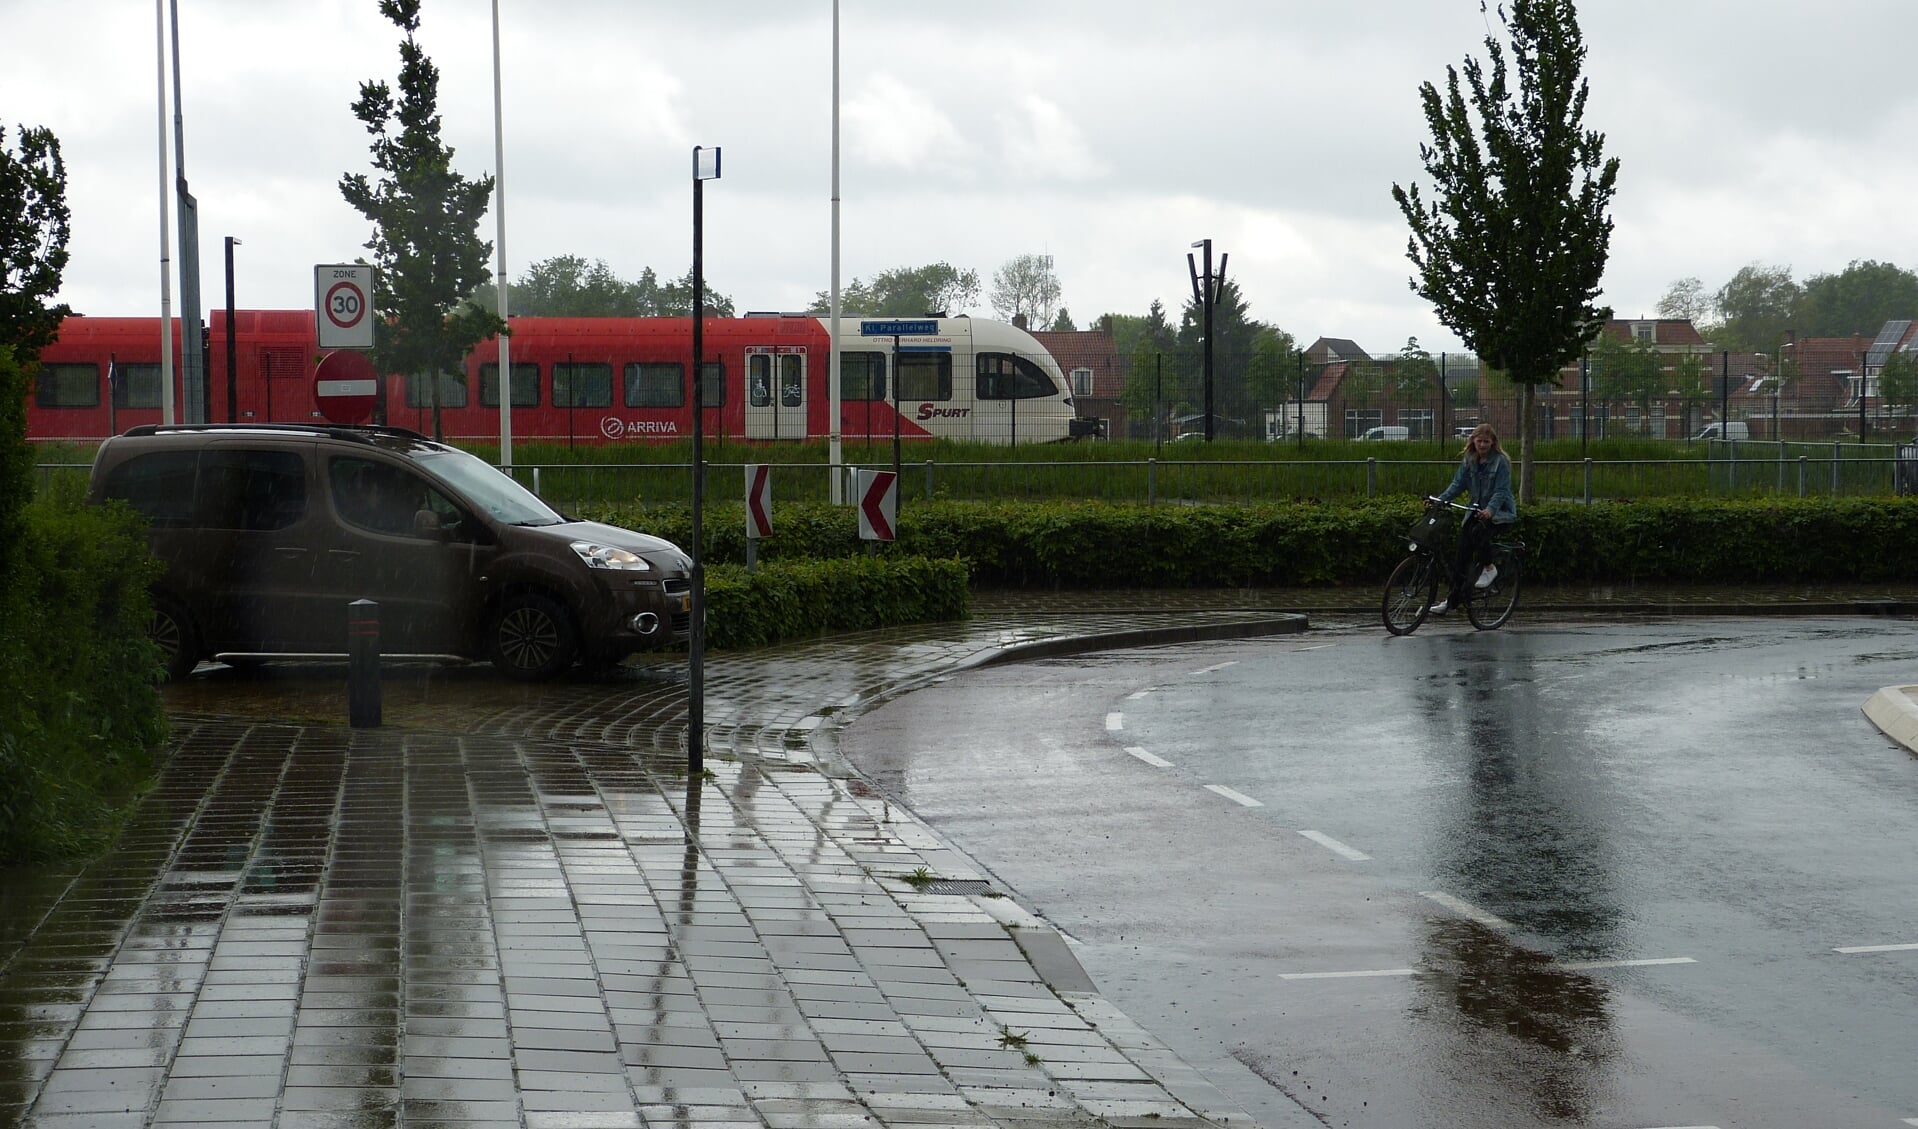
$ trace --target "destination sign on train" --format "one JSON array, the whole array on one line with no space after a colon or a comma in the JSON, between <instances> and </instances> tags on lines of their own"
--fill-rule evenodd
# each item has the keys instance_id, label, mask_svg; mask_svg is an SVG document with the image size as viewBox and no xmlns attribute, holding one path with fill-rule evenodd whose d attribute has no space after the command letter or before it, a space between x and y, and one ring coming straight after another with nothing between
<instances>
[{"instance_id":1,"label":"destination sign on train","mask_svg":"<svg viewBox=\"0 0 1918 1129\"><path fill-rule=\"evenodd\" d=\"M861 320L860 325L861 336L915 335L919 336L932 335L938 333L938 322L934 320L897 320L885 321Z\"/></svg>"}]
</instances>

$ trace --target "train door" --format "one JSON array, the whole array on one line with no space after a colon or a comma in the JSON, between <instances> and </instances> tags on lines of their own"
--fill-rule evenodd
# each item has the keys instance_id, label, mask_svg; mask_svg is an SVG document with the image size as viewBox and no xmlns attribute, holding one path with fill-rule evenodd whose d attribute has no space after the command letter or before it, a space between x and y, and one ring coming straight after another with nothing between
<instances>
[{"instance_id":1,"label":"train door","mask_svg":"<svg viewBox=\"0 0 1918 1129\"><path fill-rule=\"evenodd\" d=\"M776 346L747 346L746 351L746 392L745 418L746 437L752 439L787 439L802 440L807 437L807 351L805 346L780 345Z\"/></svg>"}]
</instances>

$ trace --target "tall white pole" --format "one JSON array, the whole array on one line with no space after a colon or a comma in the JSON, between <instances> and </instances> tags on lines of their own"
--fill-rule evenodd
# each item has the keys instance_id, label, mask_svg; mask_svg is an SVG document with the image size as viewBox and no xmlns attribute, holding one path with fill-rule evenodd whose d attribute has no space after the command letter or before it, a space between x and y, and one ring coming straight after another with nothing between
<instances>
[{"instance_id":1,"label":"tall white pole","mask_svg":"<svg viewBox=\"0 0 1918 1129\"><path fill-rule=\"evenodd\" d=\"M829 446L830 502L840 505L844 500L841 468L842 464L841 390L842 360L840 341L840 194L839 43L839 0L833 0L831 146L831 266L829 316Z\"/></svg>"},{"instance_id":2,"label":"tall white pole","mask_svg":"<svg viewBox=\"0 0 1918 1129\"><path fill-rule=\"evenodd\" d=\"M493 61L495 105L496 176L494 203L497 227L496 244L497 266L496 270L497 312L502 322L507 321L509 308L506 240L499 9L499 0L492 0ZM509 335L503 332L499 335L498 374L500 425L500 466L510 473L512 466L512 435L511 431L512 389Z\"/></svg>"},{"instance_id":3,"label":"tall white pole","mask_svg":"<svg viewBox=\"0 0 1918 1129\"><path fill-rule=\"evenodd\" d=\"M170 233L168 197L172 189L169 179L167 144L166 88L167 68L166 39L166 0L156 0L156 36L158 63L157 82L160 219L161 311L161 378L162 422L169 425L176 421L173 383L170 270L171 264L169 251Z\"/></svg>"}]
</instances>

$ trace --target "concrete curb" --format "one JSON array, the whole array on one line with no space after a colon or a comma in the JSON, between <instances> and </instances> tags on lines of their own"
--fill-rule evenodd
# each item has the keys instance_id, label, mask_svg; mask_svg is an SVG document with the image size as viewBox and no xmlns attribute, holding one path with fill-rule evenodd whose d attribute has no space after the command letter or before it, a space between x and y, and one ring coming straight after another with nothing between
<instances>
[{"instance_id":1,"label":"concrete curb","mask_svg":"<svg viewBox=\"0 0 1918 1129\"><path fill-rule=\"evenodd\" d=\"M1918 751L1918 701L1913 701L1912 692L1918 690L1918 686L1894 686L1882 688L1872 695L1863 706L1863 712L1885 735L1914 751Z\"/></svg>"}]
</instances>

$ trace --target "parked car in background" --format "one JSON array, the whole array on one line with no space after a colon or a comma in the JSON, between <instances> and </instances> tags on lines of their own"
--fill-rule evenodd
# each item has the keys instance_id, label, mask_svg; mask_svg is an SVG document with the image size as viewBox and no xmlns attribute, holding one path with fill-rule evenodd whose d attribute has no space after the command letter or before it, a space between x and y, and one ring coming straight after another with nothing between
<instances>
[{"instance_id":1,"label":"parked car in background","mask_svg":"<svg viewBox=\"0 0 1918 1129\"><path fill-rule=\"evenodd\" d=\"M347 656L347 605L363 598L379 603L384 656L489 661L511 678L550 678L580 661L600 665L689 638L692 562L672 543L629 530L567 518L479 458L402 428L264 424L140 426L102 443L91 470L90 502L123 501L148 518L150 551L165 567L153 590L153 631L172 678L184 677L202 660Z\"/></svg>"},{"instance_id":2,"label":"parked car in background","mask_svg":"<svg viewBox=\"0 0 1918 1129\"><path fill-rule=\"evenodd\" d=\"M1748 423L1737 421L1707 424L1691 438L1696 441L1728 439L1734 441L1748 441L1751 437Z\"/></svg>"},{"instance_id":3,"label":"parked car in background","mask_svg":"<svg viewBox=\"0 0 1918 1129\"><path fill-rule=\"evenodd\" d=\"M1380 426L1368 429L1357 438L1362 441L1404 441L1409 439L1409 429L1404 426Z\"/></svg>"}]
</instances>

